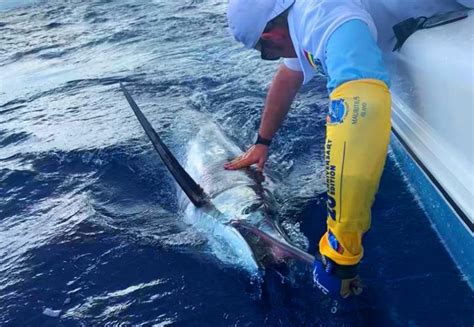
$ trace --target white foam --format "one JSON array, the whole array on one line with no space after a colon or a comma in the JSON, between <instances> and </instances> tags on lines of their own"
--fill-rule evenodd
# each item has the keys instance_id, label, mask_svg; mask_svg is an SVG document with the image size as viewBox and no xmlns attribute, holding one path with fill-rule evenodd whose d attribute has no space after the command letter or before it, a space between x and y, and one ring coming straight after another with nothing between
<instances>
[{"instance_id":1,"label":"white foam","mask_svg":"<svg viewBox=\"0 0 474 327\"><path fill-rule=\"evenodd\" d=\"M46 308L43 310L43 314L50 317L56 318L60 316L62 310L55 310L50 308Z\"/></svg>"}]
</instances>

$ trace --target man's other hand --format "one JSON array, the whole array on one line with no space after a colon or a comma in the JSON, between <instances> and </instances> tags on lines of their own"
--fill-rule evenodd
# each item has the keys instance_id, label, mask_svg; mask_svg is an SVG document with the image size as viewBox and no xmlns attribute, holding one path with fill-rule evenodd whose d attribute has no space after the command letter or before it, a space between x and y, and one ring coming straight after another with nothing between
<instances>
[{"instance_id":1,"label":"man's other hand","mask_svg":"<svg viewBox=\"0 0 474 327\"><path fill-rule=\"evenodd\" d=\"M257 171L263 171L263 169L268 157L268 146L261 144L256 144L251 147L244 153L231 161L224 164L224 168L228 170L234 170L248 167L256 163Z\"/></svg>"}]
</instances>

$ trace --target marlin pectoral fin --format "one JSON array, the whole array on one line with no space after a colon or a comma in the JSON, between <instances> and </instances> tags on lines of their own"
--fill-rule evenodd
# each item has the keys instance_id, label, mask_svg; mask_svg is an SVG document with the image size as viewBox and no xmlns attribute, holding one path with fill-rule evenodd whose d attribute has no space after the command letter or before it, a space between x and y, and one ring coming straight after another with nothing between
<instances>
[{"instance_id":1,"label":"marlin pectoral fin","mask_svg":"<svg viewBox=\"0 0 474 327\"><path fill-rule=\"evenodd\" d=\"M207 195L203 190L184 169L160 138L129 93L122 83L120 83L120 87L133 111L162 160L176 181L193 204L197 207L212 207L212 206Z\"/></svg>"},{"instance_id":2,"label":"marlin pectoral fin","mask_svg":"<svg viewBox=\"0 0 474 327\"><path fill-rule=\"evenodd\" d=\"M251 237L255 237L262 241L262 242L274 252L278 252L278 254L286 258L292 258L302 262L311 266L313 265L315 258L311 255L300 249L292 245L285 242L279 240L269 235L263 231L252 225L244 221L238 220L233 220L230 224L239 231L239 232L247 241L250 244L255 243L248 240Z\"/></svg>"}]
</instances>

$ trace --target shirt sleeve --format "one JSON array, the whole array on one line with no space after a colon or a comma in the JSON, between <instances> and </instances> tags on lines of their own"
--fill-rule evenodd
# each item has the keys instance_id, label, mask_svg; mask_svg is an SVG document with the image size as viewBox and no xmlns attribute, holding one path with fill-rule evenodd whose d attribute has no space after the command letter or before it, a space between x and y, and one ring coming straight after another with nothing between
<instances>
[{"instance_id":1,"label":"shirt sleeve","mask_svg":"<svg viewBox=\"0 0 474 327\"><path fill-rule=\"evenodd\" d=\"M284 58L283 63L288 69L295 71L302 71L301 65L300 64L298 58Z\"/></svg>"}]
</instances>

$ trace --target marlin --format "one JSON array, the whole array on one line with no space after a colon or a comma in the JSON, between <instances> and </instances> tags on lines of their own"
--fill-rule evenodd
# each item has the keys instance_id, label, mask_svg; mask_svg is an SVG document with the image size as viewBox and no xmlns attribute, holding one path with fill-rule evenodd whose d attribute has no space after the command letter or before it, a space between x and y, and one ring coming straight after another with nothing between
<instances>
[{"instance_id":1,"label":"marlin","mask_svg":"<svg viewBox=\"0 0 474 327\"><path fill-rule=\"evenodd\" d=\"M137 118L161 159L188 200L183 202L183 207L189 222L199 230L212 234L216 245L226 249L221 252L221 260L231 259L251 269L264 270L267 266L293 260L312 266L314 257L292 244L288 236L282 229L275 218L274 201L271 193L261 185L262 175L253 169L230 171L223 169L224 162L240 154L240 149L227 138L218 128L214 128L210 125L201 129L189 144L184 168L167 147L148 121L125 87L120 83L121 89Z\"/></svg>"}]
</instances>

